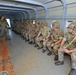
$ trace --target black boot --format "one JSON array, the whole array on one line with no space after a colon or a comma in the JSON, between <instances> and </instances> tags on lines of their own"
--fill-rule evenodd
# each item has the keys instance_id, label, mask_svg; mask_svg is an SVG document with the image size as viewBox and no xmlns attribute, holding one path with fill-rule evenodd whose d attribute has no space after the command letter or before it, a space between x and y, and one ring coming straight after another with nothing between
<instances>
[{"instance_id":1,"label":"black boot","mask_svg":"<svg viewBox=\"0 0 76 75\"><path fill-rule=\"evenodd\" d=\"M76 69L71 69L68 75L76 75Z\"/></svg>"},{"instance_id":2,"label":"black boot","mask_svg":"<svg viewBox=\"0 0 76 75\"><path fill-rule=\"evenodd\" d=\"M57 61L58 59L58 55L55 55L55 56L54 60Z\"/></svg>"},{"instance_id":3,"label":"black boot","mask_svg":"<svg viewBox=\"0 0 76 75\"><path fill-rule=\"evenodd\" d=\"M52 51L49 51L48 55L47 53L48 56L52 55Z\"/></svg>"},{"instance_id":4,"label":"black boot","mask_svg":"<svg viewBox=\"0 0 76 75\"><path fill-rule=\"evenodd\" d=\"M47 50L43 49L42 53L43 53Z\"/></svg>"},{"instance_id":5,"label":"black boot","mask_svg":"<svg viewBox=\"0 0 76 75\"><path fill-rule=\"evenodd\" d=\"M59 61L55 62L56 67L57 66L65 64L64 63L64 61Z\"/></svg>"},{"instance_id":6,"label":"black boot","mask_svg":"<svg viewBox=\"0 0 76 75\"><path fill-rule=\"evenodd\" d=\"M36 45L35 43L34 47L38 47L37 43Z\"/></svg>"},{"instance_id":7,"label":"black boot","mask_svg":"<svg viewBox=\"0 0 76 75\"><path fill-rule=\"evenodd\" d=\"M32 44L32 41L31 41L27 44Z\"/></svg>"},{"instance_id":8,"label":"black boot","mask_svg":"<svg viewBox=\"0 0 76 75\"><path fill-rule=\"evenodd\" d=\"M42 47L38 47L38 50L42 49Z\"/></svg>"}]
</instances>

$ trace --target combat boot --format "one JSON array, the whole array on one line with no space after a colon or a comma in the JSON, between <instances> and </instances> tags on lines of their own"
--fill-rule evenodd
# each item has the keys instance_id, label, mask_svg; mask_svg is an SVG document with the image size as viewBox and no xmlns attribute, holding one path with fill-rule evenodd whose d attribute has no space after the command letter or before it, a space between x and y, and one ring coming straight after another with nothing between
<instances>
[{"instance_id":1,"label":"combat boot","mask_svg":"<svg viewBox=\"0 0 76 75\"><path fill-rule=\"evenodd\" d=\"M76 75L76 69L71 69L68 75Z\"/></svg>"},{"instance_id":2,"label":"combat boot","mask_svg":"<svg viewBox=\"0 0 76 75\"><path fill-rule=\"evenodd\" d=\"M57 66L65 64L64 63L64 61L59 61L55 62L56 67Z\"/></svg>"},{"instance_id":3,"label":"combat boot","mask_svg":"<svg viewBox=\"0 0 76 75\"><path fill-rule=\"evenodd\" d=\"M47 50L43 49L42 53L43 53Z\"/></svg>"},{"instance_id":4,"label":"combat boot","mask_svg":"<svg viewBox=\"0 0 76 75\"><path fill-rule=\"evenodd\" d=\"M52 51L49 51L48 55L47 53L48 56L52 55Z\"/></svg>"},{"instance_id":5,"label":"combat boot","mask_svg":"<svg viewBox=\"0 0 76 75\"><path fill-rule=\"evenodd\" d=\"M35 43L34 47L38 47L37 43L36 45Z\"/></svg>"},{"instance_id":6,"label":"combat boot","mask_svg":"<svg viewBox=\"0 0 76 75\"><path fill-rule=\"evenodd\" d=\"M32 41L31 41L27 44L32 44Z\"/></svg>"},{"instance_id":7,"label":"combat boot","mask_svg":"<svg viewBox=\"0 0 76 75\"><path fill-rule=\"evenodd\" d=\"M38 47L38 50L42 49L44 47Z\"/></svg>"},{"instance_id":8,"label":"combat boot","mask_svg":"<svg viewBox=\"0 0 76 75\"><path fill-rule=\"evenodd\" d=\"M58 59L58 55L55 55L55 56L54 60L57 61Z\"/></svg>"}]
</instances>

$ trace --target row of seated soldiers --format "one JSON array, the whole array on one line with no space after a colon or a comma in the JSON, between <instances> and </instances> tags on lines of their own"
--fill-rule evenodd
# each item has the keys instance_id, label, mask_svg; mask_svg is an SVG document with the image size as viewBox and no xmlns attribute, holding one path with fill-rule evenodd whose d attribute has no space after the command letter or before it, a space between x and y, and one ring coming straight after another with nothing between
<instances>
[{"instance_id":1,"label":"row of seated soldiers","mask_svg":"<svg viewBox=\"0 0 76 75\"><path fill-rule=\"evenodd\" d=\"M14 24L13 31L14 31L19 34L23 37L23 40L24 38L27 43L27 40L29 44L36 44L33 46L38 48L38 50L42 49L44 51L42 51L43 53L48 50L48 54L47 55L49 56L53 54L55 55L54 59L55 61L55 65L63 65L64 63L64 53L68 53L66 54L70 55L72 63L71 68L72 68L69 74L67 75L76 75L76 22L72 22L67 28L67 31L64 35L64 32L60 29L60 25L59 21L54 21L52 24L52 29L50 29L47 25L46 21L41 21L43 22L36 21L36 22L34 25L33 22L30 20L23 22L17 22L17 20Z\"/></svg>"}]
</instances>

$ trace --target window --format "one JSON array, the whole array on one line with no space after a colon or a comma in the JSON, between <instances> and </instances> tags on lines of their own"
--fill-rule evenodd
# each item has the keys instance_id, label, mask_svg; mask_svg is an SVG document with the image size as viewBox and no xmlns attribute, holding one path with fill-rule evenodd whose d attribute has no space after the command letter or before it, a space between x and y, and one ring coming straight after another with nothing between
<instances>
[{"instance_id":1,"label":"window","mask_svg":"<svg viewBox=\"0 0 76 75\"><path fill-rule=\"evenodd\" d=\"M11 28L10 21L10 19L6 19L7 22L9 26L7 27Z\"/></svg>"}]
</instances>

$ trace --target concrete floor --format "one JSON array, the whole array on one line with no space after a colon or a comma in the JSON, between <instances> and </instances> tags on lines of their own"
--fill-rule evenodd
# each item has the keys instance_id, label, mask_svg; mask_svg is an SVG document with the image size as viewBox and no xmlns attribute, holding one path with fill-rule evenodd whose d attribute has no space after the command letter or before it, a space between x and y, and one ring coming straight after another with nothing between
<instances>
[{"instance_id":1,"label":"concrete floor","mask_svg":"<svg viewBox=\"0 0 76 75\"><path fill-rule=\"evenodd\" d=\"M43 53L42 54L42 50L37 50L36 47L35 49L33 45L29 45L27 41L26 43L20 36L15 34L14 32L10 31L11 41L9 42L7 42L11 58L12 61L14 65L15 74L18 75L68 75L68 74L70 70L70 62L69 57L65 57L64 65L59 66L55 66L54 55L48 56L47 57L47 52Z\"/></svg>"}]
</instances>

